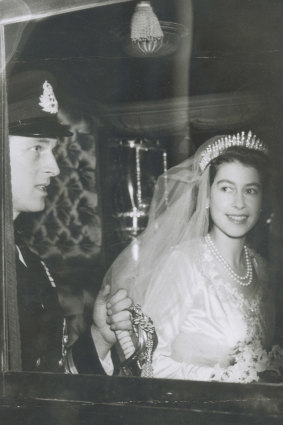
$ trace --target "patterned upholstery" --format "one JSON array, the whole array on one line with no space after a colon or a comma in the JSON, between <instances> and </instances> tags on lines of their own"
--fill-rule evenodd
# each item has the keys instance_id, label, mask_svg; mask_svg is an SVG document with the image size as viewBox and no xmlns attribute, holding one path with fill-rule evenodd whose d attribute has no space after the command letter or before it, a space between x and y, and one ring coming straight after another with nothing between
<instances>
[{"instance_id":1,"label":"patterned upholstery","mask_svg":"<svg viewBox=\"0 0 283 425\"><path fill-rule=\"evenodd\" d=\"M101 246L101 231L100 218L97 212L98 197L95 188L95 151L93 138L88 135L77 135L75 140L65 140L58 144L56 151L56 156L61 172L59 176L53 180L50 190L50 194L45 211L34 219L33 232L30 242L33 246L46 260L53 255L58 255L64 259L81 256L90 259L100 252Z\"/></svg>"}]
</instances>

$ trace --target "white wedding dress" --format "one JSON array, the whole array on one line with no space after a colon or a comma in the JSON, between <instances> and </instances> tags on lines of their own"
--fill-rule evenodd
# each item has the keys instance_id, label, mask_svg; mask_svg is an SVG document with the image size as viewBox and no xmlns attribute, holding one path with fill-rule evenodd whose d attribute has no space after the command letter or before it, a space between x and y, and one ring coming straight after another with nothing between
<instances>
[{"instance_id":1,"label":"white wedding dress","mask_svg":"<svg viewBox=\"0 0 283 425\"><path fill-rule=\"evenodd\" d=\"M224 279L218 272L217 261L206 244L205 239L201 238L182 243L171 249L168 255L158 264L147 290L142 310L153 319L158 338L158 345L153 356L153 377L198 380L213 380L239 382L250 382L258 380L258 372L275 367L283 351L277 346L270 351L274 330L274 306L271 289L266 274L265 265L260 256L249 250L256 277L253 290L252 302L246 298L242 287L235 286L235 282ZM228 365L229 355L234 360Z\"/></svg>"}]
</instances>

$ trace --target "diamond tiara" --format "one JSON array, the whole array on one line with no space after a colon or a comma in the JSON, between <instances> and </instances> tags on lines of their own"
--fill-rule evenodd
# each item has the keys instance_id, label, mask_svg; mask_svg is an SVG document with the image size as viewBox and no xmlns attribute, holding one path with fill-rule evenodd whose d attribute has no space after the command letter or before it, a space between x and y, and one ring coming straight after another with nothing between
<instances>
[{"instance_id":1,"label":"diamond tiara","mask_svg":"<svg viewBox=\"0 0 283 425\"><path fill-rule=\"evenodd\" d=\"M237 146L261 152L267 155L268 153L268 149L266 145L259 139L249 131L247 136L245 132L239 133L235 135L230 135L224 136L216 140L207 146L201 154L200 159L199 165L202 172L204 171L207 166L211 161L219 156L226 150L231 147Z\"/></svg>"}]
</instances>

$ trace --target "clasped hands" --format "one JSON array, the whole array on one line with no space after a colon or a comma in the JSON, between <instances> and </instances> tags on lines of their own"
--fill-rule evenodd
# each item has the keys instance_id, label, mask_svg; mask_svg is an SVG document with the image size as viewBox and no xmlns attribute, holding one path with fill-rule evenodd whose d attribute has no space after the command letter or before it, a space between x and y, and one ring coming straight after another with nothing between
<instances>
[{"instance_id":1,"label":"clasped hands","mask_svg":"<svg viewBox=\"0 0 283 425\"><path fill-rule=\"evenodd\" d=\"M132 300L128 296L126 289L118 289L114 294L110 295L110 285L107 284L101 288L94 303L93 314L93 324L91 330L92 335L96 348L98 354L101 359L104 359L113 345L116 341L115 331L126 330L132 332L131 314L130 314L129 309L132 305Z\"/></svg>"}]
</instances>

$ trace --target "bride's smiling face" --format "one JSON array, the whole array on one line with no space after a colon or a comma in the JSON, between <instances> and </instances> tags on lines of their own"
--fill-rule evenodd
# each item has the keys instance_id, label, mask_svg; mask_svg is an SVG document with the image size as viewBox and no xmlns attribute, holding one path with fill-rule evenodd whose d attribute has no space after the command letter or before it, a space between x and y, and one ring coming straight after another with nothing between
<instances>
[{"instance_id":1,"label":"bride's smiling face","mask_svg":"<svg viewBox=\"0 0 283 425\"><path fill-rule=\"evenodd\" d=\"M220 164L211 187L210 196L210 214L214 229L219 231L233 238L240 238L245 237L250 230L254 227L258 220L261 211L262 199L262 185L259 173L255 167L245 165L238 161L226 162Z\"/></svg>"}]
</instances>

